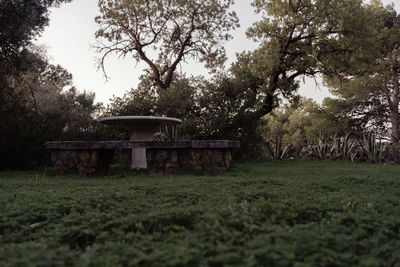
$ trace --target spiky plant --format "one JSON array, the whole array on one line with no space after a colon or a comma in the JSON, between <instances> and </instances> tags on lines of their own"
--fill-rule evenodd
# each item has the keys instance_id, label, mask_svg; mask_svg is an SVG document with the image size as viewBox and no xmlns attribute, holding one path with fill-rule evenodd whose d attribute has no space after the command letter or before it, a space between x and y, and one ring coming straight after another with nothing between
<instances>
[{"instance_id":1,"label":"spiky plant","mask_svg":"<svg viewBox=\"0 0 400 267\"><path fill-rule=\"evenodd\" d=\"M326 141L322 134L321 133L316 142L316 144L311 146L312 151L312 155L318 159L319 160L324 160L330 158L330 152L329 145Z\"/></svg>"},{"instance_id":2,"label":"spiky plant","mask_svg":"<svg viewBox=\"0 0 400 267\"><path fill-rule=\"evenodd\" d=\"M363 146L364 153L368 162L373 163L379 163L383 162L384 158L384 152L385 152L387 148L387 144L380 142L376 141L376 138L373 132L369 132L367 136L364 136L363 141L362 148Z\"/></svg>"},{"instance_id":3,"label":"spiky plant","mask_svg":"<svg viewBox=\"0 0 400 267\"><path fill-rule=\"evenodd\" d=\"M265 146L268 152L268 156L269 158L274 160L277 159L281 159L285 157L288 152L290 148L290 145L288 145L283 148L283 143L281 139L281 138L278 137L278 134L275 134L275 136L274 140L271 139L267 139L265 143Z\"/></svg>"},{"instance_id":4,"label":"spiky plant","mask_svg":"<svg viewBox=\"0 0 400 267\"><path fill-rule=\"evenodd\" d=\"M158 141L165 141L178 140L178 126L174 125L170 126L168 126L160 127L158 132L154 134L154 139Z\"/></svg>"},{"instance_id":5,"label":"spiky plant","mask_svg":"<svg viewBox=\"0 0 400 267\"><path fill-rule=\"evenodd\" d=\"M349 132L346 136L342 137L337 137L336 135L333 137L332 144L330 152L331 156L333 159L354 161L358 154L355 150L357 143L353 141L350 140L350 134Z\"/></svg>"}]
</instances>

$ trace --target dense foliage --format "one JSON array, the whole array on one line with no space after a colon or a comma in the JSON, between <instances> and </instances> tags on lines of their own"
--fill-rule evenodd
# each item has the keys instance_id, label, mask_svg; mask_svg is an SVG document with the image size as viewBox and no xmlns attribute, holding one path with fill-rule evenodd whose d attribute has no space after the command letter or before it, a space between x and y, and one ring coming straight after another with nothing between
<instances>
[{"instance_id":1,"label":"dense foliage","mask_svg":"<svg viewBox=\"0 0 400 267\"><path fill-rule=\"evenodd\" d=\"M352 122L345 117L340 116L341 112L333 112L327 104L319 105L309 99L299 98L295 101L276 109L270 114L263 118L264 123L259 127L259 131L265 144L262 148L266 158L275 159L292 158L326 160L366 161L375 163L390 162L400 163L399 154L399 148L398 144L391 144L382 139L381 135L371 131L357 131L352 128ZM338 106L333 110L338 110Z\"/></svg>"},{"instance_id":2,"label":"dense foliage","mask_svg":"<svg viewBox=\"0 0 400 267\"><path fill-rule=\"evenodd\" d=\"M63 138L76 138L84 136L91 130L93 117L100 107L98 104L94 104L94 94L85 92L80 93L72 85L72 76L61 66L50 64L43 48L33 45L32 41L40 34L48 23L48 9L70 0L50 0L6 1L0 0L0 21L2 26L0 30L0 110L0 170L7 168L24 168L42 164L47 160L43 145L45 141Z\"/></svg>"},{"instance_id":3,"label":"dense foliage","mask_svg":"<svg viewBox=\"0 0 400 267\"><path fill-rule=\"evenodd\" d=\"M322 135L326 137L333 137L335 134L340 136L345 135L347 128L338 121L335 117L331 117L326 108L312 101L311 99L298 98L290 104L287 104L275 109L273 112L263 118L264 124L260 130L265 141L271 140L277 137L282 143L282 147L290 146L290 156L302 157L301 156L302 149L307 146Z\"/></svg>"},{"instance_id":4,"label":"dense foliage","mask_svg":"<svg viewBox=\"0 0 400 267\"><path fill-rule=\"evenodd\" d=\"M262 14L262 19L254 24L247 32L248 37L261 43L259 47L250 54L252 64L248 66L250 75L256 77L262 82L254 85L253 90L260 91L264 94L263 105L257 110L259 117L269 114L274 108L278 98L282 96L290 99L299 87L299 78L307 76L313 77L318 73L323 73L329 75L344 64L343 55L357 53L360 38L369 33L363 24L369 19L360 0L318 0L314 1L308 0L283 1L279 0L256 0L252 3L257 13Z\"/></svg>"},{"instance_id":5,"label":"dense foliage","mask_svg":"<svg viewBox=\"0 0 400 267\"><path fill-rule=\"evenodd\" d=\"M0 117L2 124L0 131L0 169L9 168L22 168L31 167L46 162L47 158L44 148L44 142L51 140L70 139L79 139L93 137L93 115L99 111L100 106L94 103L94 94L85 92L80 93L73 87L63 85L70 83L70 74L59 66L55 66L36 58L38 65L31 65L29 70L9 77L10 88L2 94L5 100L0 108Z\"/></svg>"},{"instance_id":6,"label":"dense foliage","mask_svg":"<svg viewBox=\"0 0 400 267\"><path fill-rule=\"evenodd\" d=\"M331 162L258 162L236 163L228 173L213 177L183 174L168 176L135 175L117 171L106 177L94 179L71 176L50 176L45 172L33 173L2 173L0 181L0 256L3 266L27 265L32 266L66 265L107 266L186 266L211 265L258 266L263 265L280 266L396 266L400 261L399 255L400 243L399 191L398 166L374 166L362 164Z\"/></svg>"},{"instance_id":7,"label":"dense foliage","mask_svg":"<svg viewBox=\"0 0 400 267\"><path fill-rule=\"evenodd\" d=\"M359 131L361 129L369 129L381 133L381 136L387 136L391 143L396 143L400 140L399 125L400 71L400 16L392 6L383 7L381 1L372 1L371 5L366 7L366 11L370 13L370 21L368 25L372 26L374 30L374 34L372 37L364 36L365 45L361 47L359 52L351 56L349 60L357 63L352 65L347 68L338 69L336 75L326 79L333 92L338 98L331 100L330 106L340 106L343 112L347 113L353 127Z\"/></svg>"}]
</instances>

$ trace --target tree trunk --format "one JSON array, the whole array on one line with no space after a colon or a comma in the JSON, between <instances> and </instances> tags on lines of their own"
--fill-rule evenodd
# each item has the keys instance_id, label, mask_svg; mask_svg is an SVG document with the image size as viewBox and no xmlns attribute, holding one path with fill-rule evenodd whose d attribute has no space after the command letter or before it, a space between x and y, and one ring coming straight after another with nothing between
<instances>
[{"instance_id":1,"label":"tree trunk","mask_svg":"<svg viewBox=\"0 0 400 267\"><path fill-rule=\"evenodd\" d=\"M396 143L398 142L400 138L399 129L399 84L398 75L394 74L393 86L394 86L392 94L392 104L390 108L390 119L392 127L391 132L392 130L391 137L391 143Z\"/></svg>"},{"instance_id":2,"label":"tree trunk","mask_svg":"<svg viewBox=\"0 0 400 267\"><path fill-rule=\"evenodd\" d=\"M278 81L280 73L279 71L275 71L270 75L266 95L264 99L262 107L259 109L257 113L260 118L268 114L273 111L274 94L277 89L278 85Z\"/></svg>"},{"instance_id":3,"label":"tree trunk","mask_svg":"<svg viewBox=\"0 0 400 267\"><path fill-rule=\"evenodd\" d=\"M392 131L391 136L391 143L397 143L399 140L399 113L397 112L391 111L391 114L390 119L392 128L391 131Z\"/></svg>"}]
</instances>

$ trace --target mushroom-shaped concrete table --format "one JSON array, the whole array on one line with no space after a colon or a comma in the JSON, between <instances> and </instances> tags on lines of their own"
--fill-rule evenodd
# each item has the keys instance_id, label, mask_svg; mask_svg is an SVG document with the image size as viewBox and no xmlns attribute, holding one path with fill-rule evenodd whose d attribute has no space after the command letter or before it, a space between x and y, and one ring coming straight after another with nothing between
<instances>
[{"instance_id":1,"label":"mushroom-shaped concrete table","mask_svg":"<svg viewBox=\"0 0 400 267\"><path fill-rule=\"evenodd\" d=\"M130 141L152 141L154 134L158 132L161 126L168 126L177 125L182 123L182 121L176 118L165 117L147 116L116 116L114 117L108 117L100 119L100 123L101 122L107 125L114 126L121 128L126 129L131 132ZM146 148L132 148L131 169L147 169L146 154Z\"/></svg>"}]
</instances>

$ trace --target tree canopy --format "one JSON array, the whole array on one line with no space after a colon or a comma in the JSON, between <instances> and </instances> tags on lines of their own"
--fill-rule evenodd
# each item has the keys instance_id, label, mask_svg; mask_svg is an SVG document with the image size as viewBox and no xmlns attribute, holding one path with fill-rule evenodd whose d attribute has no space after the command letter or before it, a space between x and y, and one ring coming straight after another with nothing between
<instances>
[{"instance_id":1,"label":"tree canopy","mask_svg":"<svg viewBox=\"0 0 400 267\"><path fill-rule=\"evenodd\" d=\"M327 73L334 72L340 64L344 64L343 56L353 53L352 45L367 19L360 0L289 0L285 1L277 0L256 0L252 2L257 12L263 15L262 19L254 24L247 32L249 38L261 42L260 47L251 53L251 64L244 70L261 81L255 89L263 92L264 96L263 104L259 111L260 117L271 112L276 105L278 95L289 97L293 96L299 86L299 78L303 76L313 76L319 73Z\"/></svg>"},{"instance_id":2,"label":"tree canopy","mask_svg":"<svg viewBox=\"0 0 400 267\"><path fill-rule=\"evenodd\" d=\"M48 15L49 15L48 11L49 7L58 5L64 2L70 2L73 0L0 0L0 25L2 25L0 28L0 61L9 60L19 55L26 46L30 44L32 40L39 35L48 24L49 20Z\"/></svg>"},{"instance_id":3,"label":"tree canopy","mask_svg":"<svg viewBox=\"0 0 400 267\"><path fill-rule=\"evenodd\" d=\"M383 135L389 133L391 143L396 143L400 140L399 125L400 69L400 15L394 10L393 6L384 7L380 1L372 1L371 4L365 7L369 11L370 17L370 23L374 30L374 38L366 41L368 45L361 47L360 53L351 56L351 61L358 63L348 68L342 68L337 74L326 79L328 85L332 87L332 91L340 100L333 101L332 104L340 104L346 108L350 118L354 121L354 125L360 128L373 130Z\"/></svg>"},{"instance_id":4,"label":"tree canopy","mask_svg":"<svg viewBox=\"0 0 400 267\"><path fill-rule=\"evenodd\" d=\"M208 67L213 68L222 64L225 60L225 49L221 44L231 38L229 31L239 26L236 13L227 11L234 0L189 0L185 1L175 0L99 0L101 15L95 19L101 28L95 33L99 42L98 51L102 54L100 65L105 71L105 58L110 54L114 53L120 56L132 55L135 60L145 62L149 67L154 84L159 88L164 89L170 87L177 66L183 61L194 59L204 63ZM156 52L156 57L151 55Z\"/></svg>"}]
</instances>

